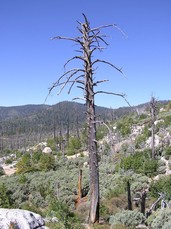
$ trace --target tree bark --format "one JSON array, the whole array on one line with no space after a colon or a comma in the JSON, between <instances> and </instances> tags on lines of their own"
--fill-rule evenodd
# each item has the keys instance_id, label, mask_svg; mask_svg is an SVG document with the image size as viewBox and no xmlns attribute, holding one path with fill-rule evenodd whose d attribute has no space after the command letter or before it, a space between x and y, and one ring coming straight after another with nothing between
<instances>
[{"instance_id":1,"label":"tree bark","mask_svg":"<svg viewBox=\"0 0 171 229\"><path fill-rule=\"evenodd\" d=\"M130 183L128 179L127 183L127 187L128 199L128 210L132 210L132 203L131 196Z\"/></svg>"},{"instance_id":2,"label":"tree bark","mask_svg":"<svg viewBox=\"0 0 171 229\"><path fill-rule=\"evenodd\" d=\"M94 99L93 78L93 74L92 69L93 69L91 57L90 43L89 30L89 25L90 24L86 23L82 26L83 35L84 53L85 81L86 79L85 86L85 92L87 117L88 133L88 150L89 154L90 184L90 203L89 220L89 224L93 224L97 221L99 221L99 178L98 157L97 149L96 132L96 121L95 108Z\"/></svg>"},{"instance_id":3,"label":"tree bark","mask_svg":"<svg viewBox=\"0 0 171 229\"><path fill-rule=\"evenodd\" d=\"M151 148L152 152L151 150L151 158L154 159L155 159L156 154L155 149L155 124L154 124L156 119L157 107L156 109L157 102L155 98L153 97L152 96L150 104L151 112L151 132L152 130L151 137L152 137Z\"/></svg>"},{"instance_id":4,"label":"tree bark","mask_svg":"<svg viewBox=\"0 0 171 229\"><path fill-rule=\"evenodd\" d=\"M141 205L141 214L142 212L145 216L145 209L146 205L145 207L146 203L146 198L147 194L146 191L143 191L141 195L141 203L140 201Z\"/></svg>"}]
</instances>

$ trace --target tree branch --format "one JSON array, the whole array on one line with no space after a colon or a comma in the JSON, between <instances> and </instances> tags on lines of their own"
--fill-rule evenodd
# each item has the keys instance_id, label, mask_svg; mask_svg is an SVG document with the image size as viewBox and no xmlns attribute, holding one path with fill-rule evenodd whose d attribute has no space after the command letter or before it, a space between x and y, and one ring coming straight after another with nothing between
<instances>
[{"instance_id":1,"label":"tree branch","mask_svg":"<svg viewBox=\"0 0 171 229\"><path fill-rule=\"evenodd\" d=\"M97 39L101 40L107 47L109 45L101 36L97 36Z\"/></svg>"},{"instance_id":2,"label":"tree branch","mask_svg":"<svg viewBox=\"0 0 171 229\"><path fill-rule=\"evenodd\" d=\"M82 82L77 80L80 78L85 76L83 75L81 75L77 77L72 83L68 91L68 94L70 94L71 90L75 83L79 83L82 84Z\"/></svg>"},{"instance_id":3,"label":"tree branch","mask_svg":"<svg viewBox=\"0 0 171 229\"><path fill-rule=\"evenodd\" d=\"M101 94L99 93L103 94L107 94L111 95L118 96L122 97L129 106L132 107L126 98L126 96L127 95L118 93L108 92L102 91L98 91L93 94L97 95L95 94Z\"/></svg>"},{"instance_id":4,"label":"tree branch","mask_svg":"<svg viewBox=\"0 0 171 229\"><path fill-rule=\"evenodd\" d=\"M80 71L80 69L78 69L78 70L73 72L72 74L69 75L69 77L66 79L66 81L63 83L63 85L60 91L59 91L58 96L62 91L67 84L74 81L70 81L70 79ZM82 75L77 78L80 78ZM59 86L59 85L56 85L56 86ZM75 80L74 83L75 83ZM82 70L82 69L81 70Z\"/></svg>"},{"instance_id":5,"label":"tree branch","mask_svg":"<svg viewBox=\"0 0 171 229\"><path fill-rule=\"evenodd\" d=\"M66 68L67 64L73 60L75 59L79 59L85 61L87 60L83 57L81 56L74 56L74 57L70 59L64 64L64 68Z\"/></svg>"},{"instance_id":6,"label":"tree branch","mask_svg":"<svg viewBox=\"0 0 171 229\"><path fill-rule=\"evenodd\" d=\"M90 32L102 29L103 28L111 27L115 27L117 25L115 24L110 24L108 25L104 25L94 28L91 29Z\"/></svg>"},{"instance_id":7,"label":"tree branch","mask_svg":"<svg viewBox=\"0 0 171 229\"><path fill-rule=\"evenodd\" d=\"M110 80L99 80L101 81L97 81L93 83L93 86L97 86L97 84L107 82Z\"/></svg>"},{"instance_id":8,"label":"tree branch","mask_svg":"<svg viewBox=\"0 0 171 229\"><path fill-rule=\"evenodd\" d=\"M86 101L86 99L82 97L76 97L71 100L81 100Z\"/></svg>"},{"instance_id":9,"label":"tree branch","mask_svg":"<svg viewBox=\"0 0 171 229\"><path fill-rule=\"evenodd\" d=\"M54 39L62 40L60 39L65 40L67 40L77 42L81 44L82 47L83 43L83 42L78 39L80 38L73 38L60 36L56 36L56 37L51 38L51 40L56 40Z\"/></svg>"},{"instance_id":10,"label":"tree branch","mask_svg":"<svg viewBox=\"0 0 171 229\"><path fill-rule=\"evenodd\" d=\"M109 62L104 60L97 59L91 64L93 65L99 62L107 64L114 68L118 71L124 75L123 71L122 73L122 68L120 68L120 69L116 67L116 66Z\"/></svg>"}]
</instances>

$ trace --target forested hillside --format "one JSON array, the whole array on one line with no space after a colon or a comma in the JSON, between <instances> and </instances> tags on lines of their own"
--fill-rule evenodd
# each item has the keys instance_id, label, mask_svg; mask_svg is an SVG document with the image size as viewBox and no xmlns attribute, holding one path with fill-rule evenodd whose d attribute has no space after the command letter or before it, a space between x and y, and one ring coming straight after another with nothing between
<instances>
[{"instance_id":1,"label":"forested hillside","mask_svg":"<svg viewBox=\"0 0 171 229\"><path fill-rule=\"evenodd\" d=\"M77 133L80 129L85 123L86 114L85 113L85 105L79 103L71 102L62 102L52 106L46 105L30 105L11 107L0 107L0 150L7 148L12 149L16 149L21 148L38 143L47 139L48 138L53 136L54 138L60 135L64 135L68 132ZM111 109L102 107L96 107L97 119L105 121L110 121L115 119L127 113L131 112L130 108Z\"/></svg>"}]
</instances>

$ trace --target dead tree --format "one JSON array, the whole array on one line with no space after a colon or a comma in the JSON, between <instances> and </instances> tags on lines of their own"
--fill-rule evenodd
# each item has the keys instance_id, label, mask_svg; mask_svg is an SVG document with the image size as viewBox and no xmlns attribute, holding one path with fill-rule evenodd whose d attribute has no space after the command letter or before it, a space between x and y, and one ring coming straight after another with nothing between
<instances>
[{"instance_id":1,"label":"dead tree","mask_svg":"<svg viewBox=\"0 0 171 229\"><path fill-rule=\"evenodd\" d=\"M152 139L151 146L151 158L154 159L155 159L156 154L155 149L155 123L157 115L157 102L155 98L153 97L152 96L150 103L151 120L151 135Z\"/></svg>"},{"instance_id":2,"label":"dead tree","mask_svg":"<svg viewBox=\"0 0 171 229\"><path fill-rule=\"evenodd\" d=\"M141 198L140 202L141 206L141 214L142 212L145 216L146 201L147 193L144 189L141 194Z\"/></svg>"},{"instance_id":3,"label":"dead tree","mask_svg":"<svg viewBox=\"0 0 171 229\"><path fill-rule=\"evenodd\" d=\"M159 195L158 199L154 202L146 213L146 218L147 218L151 215L153 210L155 210L156 207L159 202L165 198L165 193L158 193Z\"/></svg>"},{"instance_id":4,"label":"dead tree","mask_svg":"<svg viewBox=\"0 0 171 229\"><path fill-rule=\"evenodd\" d=\"M130 182L128 179L127 184L127 188L128 202L128 210L132 210L132 202L131 193Z\"/></svg>"},{"instance_id":5,"label":"dead tree","mask_svg":"<svg viewBox=\"0 0 171 229\"><path fill-rule=\"evenodd\" d=\"M96 133L96 124L95 103L94 99L96 94L102 93L120 96L126 100L124 95L111 92L99 91L95 92L94 88L99 84L108 81L106 79L95 81L93 76L95 72L95 66L99 63L107 64L121 73L122 73L122 70L118 68L110 62L104 60L98 59L93 58L95 51L101 51L105 48L101 44L105 46L109 44L103 39L107 36L101 34L101 29L108 27L113 27L118 28L115 24L99 26L101 27L91 28L89 23L85 15L83 14L84 19L84 23L78 22L79 26L78 29L80 36L73 38L71 37L57 36L51 39L71 41L80 46L78 52L82 54L77 55L68 60L64 66L65 68L71 61L76 60L83 62L83 68L74 68L67 71L62 75L59 78L52 86L49 90L49 94L55 87L60 87L58 94L60 94L65 87L69 84L68 93L69 94L74 86L77 85L77 87L83 90L84 97L78 97L74 99L84 99L86 103L87 123L87 128L88 132L87 136L88 140L89 163L90 175L90 200L89 223L93 224L99 220L99 206L100 202L99 193L99 178L98 155Z\"/></svg>"}]
</instances>

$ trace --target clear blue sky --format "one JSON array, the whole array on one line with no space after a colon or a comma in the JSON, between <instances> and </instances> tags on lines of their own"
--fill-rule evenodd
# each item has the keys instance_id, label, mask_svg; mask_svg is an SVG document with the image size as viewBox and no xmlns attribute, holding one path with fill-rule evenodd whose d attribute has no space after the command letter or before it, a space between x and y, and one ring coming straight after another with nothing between
<instances>
[{"instance_id":1,"label":"clear blue sky","mask_svg":"<svg viewBox=\"0 0 171 229\"><path fill-rule=\"evenodd\" d=\"M83 21L82 13L86 14L90 22L91 27L115 23L127 34L128 38L123 37L121 33L115 29L108 28L102 31L109 36L106 41L110 44L103 53L97 53L97 57L111 62L118 67L122 67L126 77L122 75L108 66L102 65L97 69L95 77L98 79L108 79L111 81L102 85L99 89L117 93L125 93L131 105L136 105L149 101L152 95L161 100L167 100L171 99L170 87L171 87L171 0L88 0L84 1L80 0L0 0L0 106L12 106L30 104L43 104L48 93L48 89L58 78L64 71L63 66L67 59L75 55L74 51L76 48L73 43L68 41L50 40L50 38L59 35L74 37L79 35L76 20ZM128 105L121 98L105 95L99 95L96 99L96 104L103 106L115 108ZM70 95L65 91L59 96L57 96L57 89L53 91L46 101L47 104L54 104L64 100L70 100L76 96L82 96L82 92L78 88L74 88ZM77 62L74 62L76 68L78 66Z\"/></svg>"}]
</instances>

